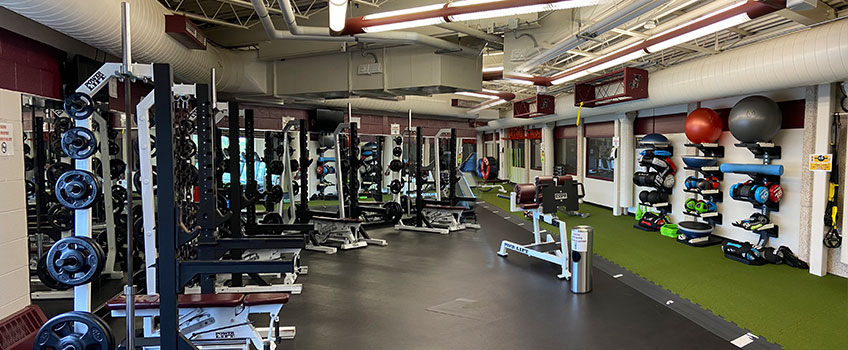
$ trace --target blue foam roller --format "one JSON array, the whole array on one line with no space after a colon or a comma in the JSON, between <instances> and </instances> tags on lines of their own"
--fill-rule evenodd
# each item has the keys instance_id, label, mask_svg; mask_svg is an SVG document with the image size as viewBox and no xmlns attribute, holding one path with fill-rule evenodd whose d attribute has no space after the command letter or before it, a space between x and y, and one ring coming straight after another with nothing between
<instances>
[{"instance_id":1,"label":"blue foam roller","mask_svg":"<svg viewBox=\"0 0 848 350\"><path fill-rule=\"evenodd\" d=\"M742 164L724 163L726 164L721 164L720 169L723 173L752 173L764 175L777 176L782 176L784 171L783 165L773 165L751 164Z\"/></svg>"}]
</instances>

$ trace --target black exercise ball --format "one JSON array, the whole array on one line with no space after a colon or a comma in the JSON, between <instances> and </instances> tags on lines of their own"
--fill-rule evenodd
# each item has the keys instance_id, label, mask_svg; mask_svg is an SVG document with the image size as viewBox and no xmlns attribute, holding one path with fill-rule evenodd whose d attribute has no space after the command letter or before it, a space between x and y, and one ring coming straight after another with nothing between
<instances>
[{"instance_id":1,"label":"black exercise ball","mask_svg":"<svg viewBox=\"0 0 848 350\"><path fill-rule=\"evenodd\" d=\"M758 95L747 97L738 102L731 110L728 120L730 132L736 139L742 142L767 142L772 140L780 130L782 122L782 114L780 109L776 102L767 97Z\"/></svg>"}]
</instances>

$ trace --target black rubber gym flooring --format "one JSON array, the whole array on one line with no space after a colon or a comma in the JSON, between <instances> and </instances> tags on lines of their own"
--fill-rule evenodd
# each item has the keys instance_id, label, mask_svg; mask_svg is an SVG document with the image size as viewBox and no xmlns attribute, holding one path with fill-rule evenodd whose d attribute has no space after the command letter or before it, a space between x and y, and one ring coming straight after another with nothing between
<instances>
[{"instance_id":1,"label":"black rubber gym flooring","mask_svg":"<svg viewBox=\"0 0 848 350\"><path fill-rule=\"evenodd\" d=\"M339 252L335 255L306 252L304 261L309 267L309 274L301 277L303 294L294 296L282 312L282 325L297 325L297 338L281 343L286 349L519 349L523 348L614 349L731 349L735 347L675 312L594 268L594 289L590 294L574 295L569 290L569 282L557 280L553 265L513 253L507 258L498 257L495 253L504 237L521 243L533 239L525 229L489 211L477 208L481 229L455 232L447 236L426 233L385 229L369 231L373 237L387 239L390 246Z\"/></svg>"},{"instance_id":2,"label":"black rubber gym flooring","mask_svg":"<svg viewBox=\"0 0 848 350\"><path fill-rule=\"evenodd\" d=\"M594 285L591 293L576 296L569 291L569 282L556 279L557 270L553 265L512 252L507 259L495 255L502 239L509 239L520 243L532 241L532 236L526 229L488 210L477 208L481 229L460 231L445 235L396 230L389 228L368 231L373 237L387 239L388 247L375 246L328 255L315 252L304 252L304 262L310 272L297 280L303 284L303 293L292 297L281 313L281 325L297 325L297 338L281 342L282 349L531 349L732 349L736 347L670 309L596 268L593 272ZM41 302L48 316L70 309L70 301ZM124 338L124 319L107 319L119 341ZM117 281L110 281L97 300L110 297L119 289ZM256 320L258 326L267 326L267 320Z\"/></svg>"}]
</instances>

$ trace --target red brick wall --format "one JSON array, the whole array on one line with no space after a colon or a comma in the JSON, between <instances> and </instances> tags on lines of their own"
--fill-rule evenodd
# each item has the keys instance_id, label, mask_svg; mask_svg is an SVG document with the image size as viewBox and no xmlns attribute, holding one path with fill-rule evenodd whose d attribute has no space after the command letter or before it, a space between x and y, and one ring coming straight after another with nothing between
<instances>
[{"instance_id":1,"label":"red brick wall","mask_svg":"<svg viewBox=\"0 0 848 350\"><path fill-rule=\"evenodd\" d=\"M64 54L60 51L41 43L0 28L0 88L58 99L61 99L61 84L60 61Z\"/></svg>"}]
</instances>

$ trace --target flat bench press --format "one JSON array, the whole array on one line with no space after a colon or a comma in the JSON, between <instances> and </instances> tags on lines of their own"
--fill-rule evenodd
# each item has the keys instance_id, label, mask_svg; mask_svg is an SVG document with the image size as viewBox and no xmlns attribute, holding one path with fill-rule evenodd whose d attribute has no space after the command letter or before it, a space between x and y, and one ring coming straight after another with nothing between
<instances>
[{"instance_id":1,"label":"flat bench press","mask_svg":"<svg viewBox=\"0 0 848 350\"><path fill-rule=\"evenodd\" d=\"M531 257L546 261L560 266L560 273L556 276L561 279L570 279L571 273L569 264L570 252L566 222L556 217L556 213L559 207L563 207L567 210L575 211L579 208L578 199L583 197L582 184L574 182L571 176L538 176L533 184L516 184L513 192L510 193L510 212L529 212L532 218L534 242L527 244L521 244L506 240L502 241L497 254L505 258L510 250ZM559 242L554 238L552 234L548 233L543 238L540 226L540 220L559 228Z\"/></svg>"},{"instance_id":2,"label":"flat bench press","mask_svg":"<svg viewBox=\"0 0 848 350\"><path fill-rule=\"evenodd\" d=\"M461 215L468 209L463 206L455 206L429 203L425 203L424 208L424 215L428 217L432 225L439 227L446 228L451 232L461 230L468 228L479 228L479 225L461 223Z\"/></svg>"},{"instance_id":3,"label":"flat bench press","mask_svg":"<svg viewBox=\"0 0 848 350\"><path fill-rule=\"evenodd\" d=\"M235 345L249 350L250 344L257 349L264 349L263 343L267 340L272 350L276 348L276 343L281 339L293 339L296 332L294 327L279 327L279 315L283 306L289 299L289 293L258 293L253 294L225 293L221 294L178 294L178 320L181 334L198 346ZM160 313L160 295L135 295L135 316L146 318L158 317ZM126 296L120 295L106 302L106 307L113 317L126 317ZM252 314L268 314L271 323L266 333L267 337L263 338L259 331L247 317ZM158 331L145 336L158 336Z\"/></svg>"},{"instance_id":4,"label":"flat bench press","mask_svg":"<svg viewBox=\"0 0 848 350\"><path fill-rule=\"evenodd\" d=\"M310 239L306 246L306 250L319 251L329 254L335 254L338 248L324 245L329 242L335 243L339 246L338 249L346 250L366 247L370 244L372 245L387 246L387 241L380 239L373 239L362 235L361 225L365 222L359 218L342 218L323 216L313 216L310 221L315 224L316 232L310 235Z\"/></svg>"}]
</instances>

